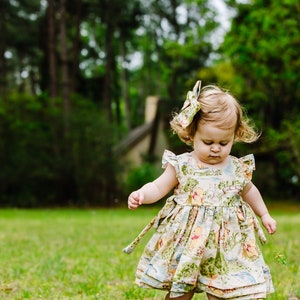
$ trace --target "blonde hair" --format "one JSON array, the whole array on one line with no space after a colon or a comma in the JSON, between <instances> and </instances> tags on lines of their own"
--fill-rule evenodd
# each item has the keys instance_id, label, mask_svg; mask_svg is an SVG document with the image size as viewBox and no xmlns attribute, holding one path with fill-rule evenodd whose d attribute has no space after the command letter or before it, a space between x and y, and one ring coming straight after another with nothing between
<instances>
[{"instance_id":1,"label":"blonde hair","mask_svg":"<svg viewBox=\"0 0 300 300\"><path fill-rule=\"evenodd\" d=\"M176 117L178 114L174 115L170 123L171 127L181 140L187 144L192 144L192 139L196 132L200 122L211 122L216 124L220 128L225 129L234 128L234 142L240 142L251 143L257 140L260 134L253 127L240 104L229 92L225 91L214 85L210 85L201 89L201 91L198 100L201 106L200 110L195 115L191 124L185 128L179 123Z\"/></svg>"}]
</instances>

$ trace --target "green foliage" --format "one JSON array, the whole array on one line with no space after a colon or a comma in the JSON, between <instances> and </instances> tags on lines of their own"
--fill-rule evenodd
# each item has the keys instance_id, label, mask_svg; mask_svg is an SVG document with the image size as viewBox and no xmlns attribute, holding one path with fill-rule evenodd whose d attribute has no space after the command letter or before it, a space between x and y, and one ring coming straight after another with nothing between
<instances>
[{"instance_id":1,"label":"green foliage","mask_svg":"<svg viewBox=\"0 0 300 300\"><path fill-rule=\"evenodd\" d=\"M278 164L279 173L278 173L280 181L287 191L285 192L290 196L295 195L299 196L300 180L300 155L299 151L300 137L300 122L299 118L292 118L289 120L284 120L281 127L279 131L277 131L271 128L268 131L267 136L266 147L269 147L269 151L272 150L274 151L274 155Z\"/></svg>"},{"instance_id":2,"label":"green foliage","mask_svg":"<svg viewBox=\"0 0 300 300\"><path fill-rule=\"evenodd\" d=\"M197 70L205 65L213 48L211 43L209 37L217 27L217 22L215 18L216 13L213 7L206 0L182 1L184 2L167 0L155 1L151 0L144 3L145 7L145 17L142 26L139 49L143 54L143 63L139 71L141 74L139 79L143 81L142 85L147 94L143 96L155 93L171 101L175 101L184 97L186 87L190 85L189 81L194 81L196 76Z\"/></svg>"},{"instance_id":3,"label":"green foliage","mask_svg":"<svg viewBox=\"0 0 300 300\"><path fill-rule=\"evenodd\" d=\"M297 119L300 111L299 9L299 0L249 1L223 0L235 10L232 25L218 52L214 51L214 41L219 27L216 10L209 0L173 1L169 0L95 1L91 0L66 2L66 62L61 56L63 42L61 38L62 19L60 14L62 2L54 2L54 15L52 27L50 26L49 1L27 0L7 1L0 13L0 85L1 97L8 98L0 104L1 126L0 157L3 170L1 188L3 203L24 206L48 204L86 203L86 197L94 203L96 198L104 193L107 203L111 203L109 188L120 172L111 155L112 144L116 142L116 132L111 133L106 117L117 126L119 137L127 130L141 124L144 119L144 99L149 95L158 94L170 103L170 111L176 108L178 100L183 101L186 91L200 78L204 84L215 83L230 90L245 105L249 115L263 132L262 143L254 147L255 153L261 155L261 161L268 157L277 170L275 174L269 174L279 183L272 188L276 194L279 189L293 196L300 167L296 154L298 139ZM80 97L70 101L72 107L70 116L63 116L61 100L50 100L43 96L48 94L51 86L56 87L58 95L77 93ZM176 137L171 140L171 148L186 150ZM68 82L62 82L62 65L67 66ZM104 178L102 171L107 168L112 171ZM215 54L220 58L217 63L211 66ZM292 151L284 150L282 144L288 145ZM68 131L63 119L70 125ZM101 112L98 107L106 107ZM34 97L25 95L30 92Z\"/></svg>"},{"instance_id":4,"label":"green foliage","mask_svg":"<svg viewBox=\"0 0 300 300\"><path fill-rule=\"evenodd\" d=\"M223 88L227 88L227 89L231 90L232 86L233 78L234 80L235 74L234 69L230 62L222 61L215 62L215 63L213 67L209 66L207 67L201 68L198 73L198 77L202 80L204 85L211 84L216 84ZM238 92L238 90L236 86L235 87L236 92Z\"/></svg>"},{"instance_id":5,"label":"green foliage","mask_svg":"<svg viewBox=\"0 0 300 300\"><path fill-rule=\"evenodd\" d=\"M14 95L5 101L1 101L0 152L1 172L0 176L1 186L1 206L19 206L23 207L57 205L111 205L117 189L115 182L116 165L112 153L112 147L115 140L116 134L113 128L106 120L103 114L93 103L80 98L73 98L73 105L69 117L67 129L63 120L62 103L58 98L55 103L46 97L37 98L23 95Z\"/></svg>"},{"instance_id":6,"label":"green foliage","mask_svg":"<svg viewBox=\"0 0 300 300\"><path fill-rule=\"evenodd\" d=\"M238 5L237 15L233 20L231 30L226 36L223 44L221 50L231 62L236 72L236 76L240 85L241 97L252 111L260 114L259 117L264 125L278 128L283 120L290 117L291 112L300 110L300 78L299 72L300 60L297 49L300 47L299 10L299 2L295 0L289 1L254 1L250 4L242 4Z\"/></svg>"},{"instance_id":7,"label":"green foliage","mask_svg":"<svg viewBox=\"0 0 300 300\"><path fill-rule=\"evenodd\" d=\"M136 190L148 182L154 180L161 173L160 170L158 170L157 166L151 163L144 163L139 166L131 168L128 173L124 184L125 186L124 188L127 195L133 191Z\"/></svg>"},{"instance_id":8,"label":"green foliage","mask_svg":"<svg viewBox=\"0 0 300 300\"><path fill-rule=\"evenodd\" d=\"M299 8L299 1L295 0L281 1L263 1L255 0L245 4L237 4L237 1L229 1L236 9L236 15L233 19L231 29L226 35L220 49L223 59L230 62L233 69L232 79L229 84L230 89L246 107L249 116L253 119L262 133L261 143L256 143L254 150L257 157L271 173L267 176L259 175L262 181L261 186L265 187L271 178L276 181L276 185L271 187L273 195L289 197L299 197L299 171L300 167L299 154L299 124L300 100L300 75L299 71L300 61L298 50L300 46Z\"/></svg>"}]
</instances>

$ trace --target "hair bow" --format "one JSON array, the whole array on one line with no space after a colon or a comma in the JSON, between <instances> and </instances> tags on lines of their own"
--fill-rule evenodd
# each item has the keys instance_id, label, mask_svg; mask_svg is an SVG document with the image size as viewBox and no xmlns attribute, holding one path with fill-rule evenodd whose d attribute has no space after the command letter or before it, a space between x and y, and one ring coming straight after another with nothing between
<instances>
[{"instance_id":1,"label":"hair bow","mask_svg":"<svg viewBox=\"0 0 300 300\"><path fill-rule=\"evenodd\" d=\"M185 128L192 123L194 117L201 107L200 103L198 100L200 93L201 85L201 81L197 81L193 89L193 91L188 91L186 99L182 108L178 115L176 117L176 121L180 124L182 128Z\"/></svg>"}]
</instances>

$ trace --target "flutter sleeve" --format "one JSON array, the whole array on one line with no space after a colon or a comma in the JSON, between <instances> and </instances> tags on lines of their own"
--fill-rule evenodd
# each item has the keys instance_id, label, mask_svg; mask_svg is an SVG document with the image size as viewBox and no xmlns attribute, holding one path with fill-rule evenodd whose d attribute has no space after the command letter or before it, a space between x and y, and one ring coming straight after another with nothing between
<instances>
[{"instance_id":1,"label":"flutter sleeve","mask_svg":"<svg viewBox=\"0 0 300 300\"><path fill-rule=\"evenodd\" d=\"M178 171L178 157L172 152L168 150L165 150L162 159L162 168L166 168L168 164L171 164L175 169L177 173Z\"/></svg>"},{"instance_id":2,"label":"flutter sleeve","mask_svg":"<svg viewBox=\"0 0 300 300\"><path fill-rule=\"evenodd\" d=\"M254 156L253 154L249 154L249 155L242 157L239 159L241 163L242 167L242 172L244 177L246 181L246 184L250 182L252 180L252 176L253 172L255 169L255 161Z\"/></svg>"}]
</instances>

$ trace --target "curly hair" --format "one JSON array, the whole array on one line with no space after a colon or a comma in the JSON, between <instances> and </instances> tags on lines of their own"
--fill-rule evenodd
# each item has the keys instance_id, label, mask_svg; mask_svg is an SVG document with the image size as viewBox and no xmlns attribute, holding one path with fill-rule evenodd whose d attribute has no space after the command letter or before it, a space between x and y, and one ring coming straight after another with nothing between
<instances>
[{"instance_id":1,"label":"curly hair","mask_svg":"<svg viewBox=\"0 0 300 300\"><path fill-rule=\"evenodd\" d=\"M217 127L224 129L234 128L235 135L234 140L236 142L252 143L258 139L260 135L254 128L239 102L228 92L214 85L209 85L201 89L201 91L198 100L201 106L200 110L195 115L191 124L185 128L178 122L176 116L179 114L174 114L173 118L170 123L172 129L179 137L182 141L189 145L192 144L192 139L201 123L215 123Z\"/></svg>"}]
</instances>

